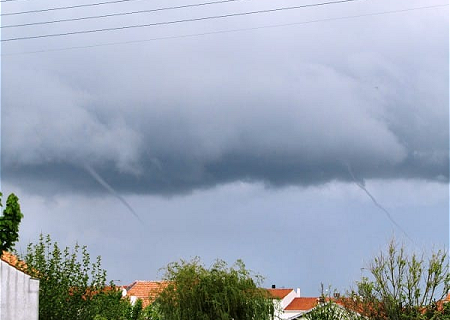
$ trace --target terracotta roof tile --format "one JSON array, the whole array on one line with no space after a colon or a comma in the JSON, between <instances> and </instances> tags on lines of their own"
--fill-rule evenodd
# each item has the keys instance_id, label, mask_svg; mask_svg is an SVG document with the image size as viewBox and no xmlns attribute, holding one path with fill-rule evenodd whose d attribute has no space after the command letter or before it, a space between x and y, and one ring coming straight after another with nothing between
<instances>
[{"instance_id":1,"label":"terracotta roof tile","mask_svg":"<svg viewBox=\"0 0 450 320\"><path fill-rule=\"evenodd\" d=\"M13 254L9 252L5 251L4 250L0 258L0 259L5 262L17 269L24 272L26 271L27 265L26 266L25 262L21 261Z\"/></svg>"},{"instance_id":2,"label":"terracotta roof tile","mask_svg":"<svg viewBox=\"0 0 450 320\"><path fill-rule=\"evenodd\" d=\"M300 310L302 311L309 310L315 307L318 303L318 298L316 297L296 297L298 298L294 298L292 302L284 309L287 310Z\"/></svg>"},{"instance_id":3,"label":"terracotta roof tile","mask_svg":"<svg viewBox=\"0 0 450 320\"><path fill-rule=\"evenodd\" d=\"M277 299L282 299L287 296L287 295L293 291L293 289L275 289L271 288L273 289L267 289L272 298Z\"/></svg>"},{"instance_id":4,"label":"terracotta roof tile","mask_svg":"<svg viewBox=\"0 0 450 320\"><path fill-rule=\"evenodd\" d=\"M168 282L158 281L135 281L130 285L126 288L128 297L134 296L143 301L143 306L145 307L152 303L156 298L160 292L166 288Z\"/></svg>"}]
</instances>

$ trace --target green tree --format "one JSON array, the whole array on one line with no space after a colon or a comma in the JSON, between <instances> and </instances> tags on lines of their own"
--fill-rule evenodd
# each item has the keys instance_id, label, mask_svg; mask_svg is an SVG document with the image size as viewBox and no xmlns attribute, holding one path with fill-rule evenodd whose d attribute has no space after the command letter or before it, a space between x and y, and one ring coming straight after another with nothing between
<instances>
[{"instance_id":1,"label":"green tree","mask_svg":"<svg viewBox=\"0 0 450 320\"><path fill-rule=\"evenodd\" d=\"M358 314L352 313L345 309L332 299L326 299L321 302L312 310L305 315L305 319L310 320L337 320L335 319L343 320L347 320L356 319Z\"/></svg>"},{"instance_id":2,"label":"green tree","mask_svg":"<svg viewBox=\"0 0 450 320\"><path fill-rule=\"evenodd\" d=\"M137 320L133 316L132 307L128 300L123 299L120 291L112 285L106 286L106 271L101 268L101 258L97 257L96 261L91 263L90 257L86 246L80 247L77 243L72 250L67 247L61 250L56 242L53 242L48 234L45 238L41 233L38 244L28 244L27 253L23 258L27 266L27 273L36 278L40 279L39 306L39 318L47 320L89 320L94 319L121 320Z\"/></svg>"},{"instance_id":3,"label":"green tree","mask_svg":"<svg viewBox=\"0 0 450 320\"><path fill-rule=\"evenodd\" d=\"M154 303L147 306L147 307L143 309L138 318L138 320L161 320L160 312L157 303Z\"/></svg>"},{"instance_id":4,"label":"green tree","mask_svg":"<svg viewBox=\"0 0 450 320\"><path fill-rule=\"evenodd\" d=\"M208 269L200 263L199 257L189 261L183 261L170 263L165 270L164 280L167 281L167 285L162 291L155 302L155 308L158 312L157 318L161 320L243 320L256 319L260 320L273 319L274 307L271 299L266 290L259 288L262 278L256 274L253 278L251 272L246 269L244 263L238 260L233 267L228 267L224 261L218 260Z\"/></svg>"},{"instance_id":5,"label":"green tree","mask_svg":"<svg viewBox=\"0 0 450 320\"><path fill-rule=\"evenodd\" d=\"M357 283L357 289L352 291L347 302L348 307L358 310L363 315L370 319L378 320L437 319L443 319L444 310L439 302L448 294L450 287L449 267L447 253L442 250L434 252L427 258L422 254L408 254L403 246L399 246L395 241L391 241L386 252L381 253L373 259L368 268L371 278L363 277L361 281Z\"/></svg>"},{"instance_id":6,"label":"green tree","mask_svg":"<svg viewBox=\"0 0 450 320\"><path fill-rule=\"evenodd\" d=\"M321 284L321 294L317 306L303 316L308 320L337 320L335 319L344 320L358 320L359 316L358 313L346 309L342 305L342 300L339 293L336 290L332 291L330 286L326 292L329 294L325 294L323 284ZM333 293L333 296L330 294Z\"/></svg>"},{"instance_id":7,"label":"green tree","mask_svg":"<svg viewBox=\"0 0 450 320\"><path fill-rule=\"evenodd\" d=\"M14 194L10 194L7 199L6 203L6 207L3 214L0 218L0 256L2 255L3 251L7 251L13 248L14 244L18 240L19 236L18 232L19 230L19 225L23 217L18 200L18 197ZM2 206L1 201L2 193L0 193L0 206Z\"/></svg>"}]
</instances>

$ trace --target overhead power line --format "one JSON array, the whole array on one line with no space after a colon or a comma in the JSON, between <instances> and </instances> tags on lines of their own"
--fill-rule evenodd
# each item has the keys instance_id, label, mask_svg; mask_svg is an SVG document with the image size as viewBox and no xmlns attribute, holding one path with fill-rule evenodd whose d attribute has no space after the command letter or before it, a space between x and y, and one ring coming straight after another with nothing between
<instances>
[{"instance_id":1,"label":"overhead power line","mask_svg":"<svg viewBox=\"0 0 450 320\"><path fill-rule=\"evenodd\" d=\"M201 17L197 18L184 19L152 23L135 25L130 25L117 27L96 29L58 33L38 35L34 36L18 37L1 39L1 42L5 42L23 40L54 37L82 34L96 33L110 31L115 31L136 28L150 27L154 26L176 24L180 23L202 21L206 20L226 18L239 16L243 16L266 13L275 12L305 8L347 3L359 1L370 1L368 0L341 0L337 1L325 2L320 3L278 8L252 11L237 13L233 13L221 15Z\"/></svg>"},{"instance_id":2,"label":"overhead power line","mask_svg":"<svg viewBox=\"0 0 450 320\"><path fill-rule=\"evenodd\" d=\"M12 25L6 25L0 26L0 28L4 28L21 27L39 25L67 22L84 20L122 16L137 14L146 13L156 12L170 10L180 9L194 7L206 6L210 5L227 3L232 2L245 1L243 0L221 0L217 1L213 1L194 4L189 4L176 6L156 8L155 9L141 10L126 12L108 14L91 16L81 17L75 18L61 19L48 21L36 22L20 24Z\"/></svg>"},{"instance_id":3,"label":"overhead power line","mask_svg":"<svg viewBox=\"0 0 450 320\"><path fill-rule=\"evenodd\" d=\"M27 0L0 0L0 3L12 2L21 1L29 1Z\"/></svg>"},{"instance_id":4,"label":"overhead power line","mask_svg":"<svg viewBox=\"0 0 450 320\"><path fill-rule=\"evenodd\" d=\"M140 1L144 1L142 0L116 0L112 1L106 1L94 3L87 4L83 4L68 6L57 7L41 9L32 10L8 13L4 13L0 14L0 16L8 16L26 14L33 13L50 12L48 11L62 10L79 8L86 7L99 6L103 5L121 3L125 2ZM7 0L10 1L21 1L19 0Z\"/></svg>"},{"instance_id":5,"label":"overhead power line","mask_svg":"<svg viewBox=\"0 0 450 320\"><path fill-rule=\"evenodd\" d=\"M26 1L24 0L0 0L0 3L9 2L22 1Z\"/></svg>"},{"instance_id":6,"label":"overhead power line","mask_svg":"<svg viewBox=\"0 0 450 320\"><path fill-rule=\"evenodd\" d=\"M50 49L23 52L9 53L4 53L0 54L2 57L32 54L64 51L82 49L102 47L120 45L140 43L164 40L190 38L202 36L251 31L263 29L285 27L303 25L324 22L338 21L345 20L368 17L379 16L389 14L401 13L434 8L450 6L448 4L441 4L437 5L409 8L397 10L377 12L364 14L322 19L311 20L307 21L297 22L282 24L268 25L248 28L232 29L190 34L151 38L147 39L126 41L78 46Z\"/></svg>"}]
</instances>

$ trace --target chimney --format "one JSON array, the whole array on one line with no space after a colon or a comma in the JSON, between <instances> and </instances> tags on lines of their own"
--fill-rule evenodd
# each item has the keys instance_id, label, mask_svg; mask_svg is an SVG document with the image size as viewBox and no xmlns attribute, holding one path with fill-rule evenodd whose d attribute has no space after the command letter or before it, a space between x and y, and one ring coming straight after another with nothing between
<instances>
[{"instance_id":1,"label":"chimney","mask_svg":"<svg viewBox=\"0 0 450 320\"><path fill-rule=\"evenodd\" d=\"M272 289L275 289L276 287L276 285L274 283L272 286Z\"/></svg>"},{"instance_id":2,"label":"chimney","mask_svg":"<svg viewBox=\"0 0 450 320\"><path fill-rule=\"evenodd\" d=\"M299 287L298 289L297 287L296 292L297 297L300 297L301 296L301 292Z\"/></svg>"}]
</instances>

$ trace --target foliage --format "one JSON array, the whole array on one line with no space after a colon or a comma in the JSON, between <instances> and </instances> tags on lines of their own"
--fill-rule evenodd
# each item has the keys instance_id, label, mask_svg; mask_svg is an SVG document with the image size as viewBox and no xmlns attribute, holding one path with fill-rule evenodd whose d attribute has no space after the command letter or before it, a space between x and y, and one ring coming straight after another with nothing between
<instances>
[{"instance_id":1,"label":"foliage","mask_svg":"<svg viewBox=\"0 0 450 320\"><path fill-rule=\"evenodd\" d=\"M20 222L23 217L18 200L18 197L14 194L10 194L7 199L6 203L6 207L3 214L0 218L0 256L2 255L3 251L7 251L13 248L14 244L19 238L18 232ZM1 201L2 194L0 192L0 206L2 206Z\"/></svg>"},{"instance_id":2,"label":"foliage","mask_svg":"<svg viewBox=\"0 0 450 320\"><path fill-rule=\"evenodd\" d=\"M139 319L142 312L143 307L142 300L140 299L138 299L135 303L134 305L130 305L128 309L129 318L127 319L132 320L137 320Z\"/></svg>"},{"instance_id":3,"label":"foliage","mask_svg":"<svg viewBox=\"0 0 450 320\"><path fill-rule=\"evenodd\" d=\"M100 320L138 320L142 310L142 301L138 299L134 305L131 304L128 299L124 299L122 296L122 292L113 286L111 287L105 287L102 292L95 295L91 301L91 307L92 311L91 314L95 314Z\"/></svg>"},{"instance_id":4,"label":"foliage","mask_svg":"<svg viewBox=\"0 0 450 320\"><path fill-rule=\"evenodd\" d=\"M422 255L413 254L408 255L403 246L399 246L395 241L391 241L386 252L374 258L368 269L373 279L371 280L367 277L363 277L361 281L357 283L357 289L351 292L350 299L346 300L349 308L357 309L363 315L370 319L379 320L389 319L394 320L421 319L443 319L444 311L439 301L446 296L450 288L450 279L447 253L441 250L432 253L428 260Z\"/></svg>"},{"instance_id":5,"label":"foliage","mask_svg":"<svg viewBox=\"0 0 450 320\"><path fill-rule=\"evenodd\" d=\"M327 299L322 302L315 308L311 311L304 315L307 320L336 320L334 319L347 320L354 319L355 315L345 310L334 301L331 299Z\"/></svg>"},{"instance_id":6,"label":"foliage","mask_svg":"<svg viewBox=\"0 0 450 320\"><path fill-rule=\"evenodd\" d=\"M160 316L160 312L157 303L153 303L143 309L139 316L138 320L161 320Z\"/></svg>"},{"instance_id":7,"label":"foliage","mask_svg":"<svg viewBox=\"0 0 450 320\"><path fill-rule=\"evenodd\" d=\"M330 286L327 291L328 295L324 294L324 287L321 283L321 295L318 302L317 306L309 312L304 315L305 319L310 320L333 320L337 319L342 320L357 320L359 316L358 314L349 310L345 309L342 305L342 299L339 299L340 295L337 291L333 291L333 296L330 295L332 291Z\"/></svg>"},{"instance_id":8,"label":"foliage","mask_svg":"<svg viewBox=\"0 0 450 320\"><path fill-rule=\"evenodd\" d=\"M128 300L123 299L120 291L112 285L106 287L106 271L101 268L101 258L97 257L96 261L92 263L86 246L80 247L77 243L72 250L67 247L62 251L56 242L53 243L49 235L45 237L41 233L38 244L29 244L24 259L27 266L27 271L31 276L40 279L39 306L39 318L49 320L88 320L92 319L101 320L136 320L137 316L133 318L133 308Z\"/></svg>"},{"instance_id":9,"label":"foliage","mask_svg":"<svg viewBox=\"0 0 450 320\"><path fill-rule=\"evenodd\" d=\"M260 320L273 319L273 304L266 290L259 288L262 278L256 275L254 280L251 273L247 270L243 262L238 260L233 267L228 267L224 261L218 260L208 269L201 264L198 257L190 261L171 262L165 269L165 279L168 284L155 301L155 307L157 311L156 318L162 320L211 320L229 320L234 319L239 320L256 319Z\"/></svg>"}]
</instances>

